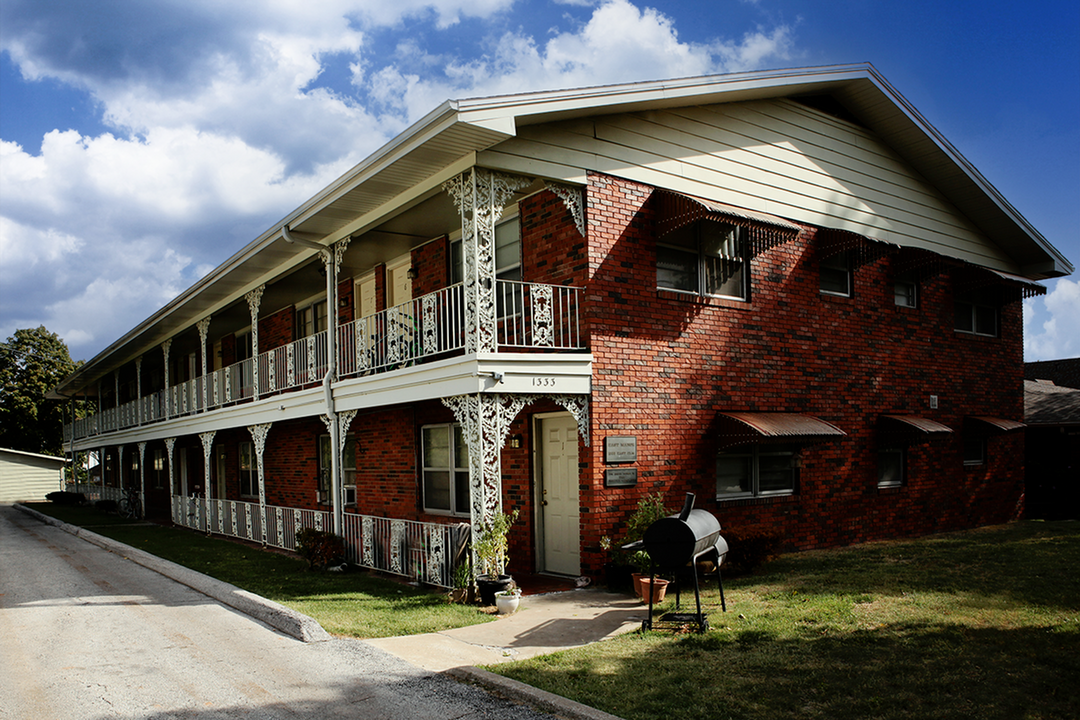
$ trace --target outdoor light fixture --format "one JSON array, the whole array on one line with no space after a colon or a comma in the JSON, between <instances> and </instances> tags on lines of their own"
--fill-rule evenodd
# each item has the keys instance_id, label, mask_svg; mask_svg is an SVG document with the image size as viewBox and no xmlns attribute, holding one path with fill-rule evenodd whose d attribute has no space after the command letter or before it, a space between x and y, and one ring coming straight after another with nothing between
<instances>
[{"instance_id":1,"label":"outdoor light fixture","mask_svg":"<svg viewBox=\"0 0 1080 720\"><path fill-rule=\"evenodd\" d=\"M407 277L411 280L417 279L419 274L415 264L408 269L407 273Z\"/></svg>"},{"instance_id":2,"label":"outdoor light fixture","mask_svg":"<svg viewBox=\"0 0 1080 720\"><path fill-rule=\"evenodd\" d=\"M509 440L509 445L511 448L518 449L522 447L523 438L521 434L516 434L511 436Z\"/></svg>"}]
</instances>

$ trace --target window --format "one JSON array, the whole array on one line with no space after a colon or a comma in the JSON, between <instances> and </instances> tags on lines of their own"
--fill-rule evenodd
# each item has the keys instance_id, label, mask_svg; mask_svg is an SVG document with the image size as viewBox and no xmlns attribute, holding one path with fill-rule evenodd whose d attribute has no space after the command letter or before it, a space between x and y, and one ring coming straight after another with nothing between
<instances>
[{"instance_id":1,"label":"window","mask_svg":"<svg viewBox=\"0 0 1080 720\"><path fill-rule=\"evenodd\" d=\"M297 306L296 315L296 339L301 339L327 330L327 313L325 297L308 302L302 306Z\"/></svg>"},{"instance_id":2,"label":"window","mask_svg":"<svg viewBox=\"0 0 1080 720\"><path fill-rule=\"evenodd\" d=\"M954 305L955 315L954 329L958 332L993 337L998 337L998 309L992 298L986 293L974 293L956 300Z\"/></svg>"},{"instance_id":3,"label":"window","mask_svg":"<svg viewBox=\"0 0 1080 720\"><path fill-rule=\"evenodd\" d=\"M347 435L344 441L344 446L342 451L341 466L343 493L343 504L355 504L356 468L356 441L354 435ZM321 435L318 440L318 459L319 463L318 482L318 501L327 505L332 502L332 494L330 485L332 449L329 435Z\"/></svg>"},{"instance_id":4,"label":"window","mask_svg":"<svg viewBox=\"0 0 1080 720\"><path fill-rule=\"evenodd\" d=\"M456 424L429 425L422 428L422 464L424 509L428 512L456 515L469 515L469 492L468 449L464 441L460 426Z\"/></svg>"},{"instance_id":5,"label":"window","mask_svg":"<svg viewBox=\"0 0 1080 720\"><path fill-rule=\"evenodd\" d=\"M844 251L822 259L820 263L820 292L825 294L850 297L853 293L852 272L852 265L849 251Z\"/></svg>"},{"instance_id":6,"label":"window","mask_svg":"<svg viewBox=\"0 0 1080 720\"><path fill-rule=\"evenodd\" d=\"M710 220L700 220L666 235L657 245L657 287L704 296L718 296L746 300L748 295L749 281L748 275L749 264L746 260L740 229L734 226Z\"/></svg>"},{"instance_id":7,"label":"window","mask_svg":"<svg viewBox=\"0 0 1080 720\"><path fill-rule=\"evenodd\" d=\"M518 281L522 279L521 262L520 218L515 216L497 225L495 229L495 257L496 275L498 279ZM450 251L451 273L451 282L454 284L462 282L464 278L463 242L460 238L451 242Z\"/></svg>"},{"instance_id":8,"label":"window","mask_svg":"<svg viewBox=\"0 0 1080 720\"><path fill-rule=\"evenodd\" d=\"M258 495L257 471L252 442L241 442L239 445L239 470L240 492L241 496L250 497Z\"/></svg>"},{"instance_id":9,"label":"window","mask_svg":"<svg viewBox=\"0 0 1080 720\"><path fill-rule=\"evenodd\" d=\"M795 489L797 449L791 446L779 445L754 445L718 454L716 464L717 499L745 496L760 496L793 494Z\"/></svg>"},{"instance_id":10,"label":"window","mask_svg":"<svg viewBox=\"0 0 1080 720\"><path fill-rule=\"evenodd\" d=\"M155 448L153 452L152 464L152 468L154 472L155 480L155 486L158 490L163 488L163 481L165 465L165 450L162 448Z\"/></svg>"},{"instance_id":11,"label":"window","mask_svg":"<svg viewBox=\"0 0 1080 720\"><path fill-rule=\"evenodd\" d=\"M906 470L905 455L904 450L900 448L885 448L878 451L878 488L898 487L904 484Z\"/></svg>"},{"instance_id":12,"label":"window","mask_svg":"<svg viewBox=\"0 0 1080 720\"><path fill-rule=\"evenodd\" d=\"M911 280L897 279L894 284L894 301L896 306L913 308L917 306L917 283Z\"/></svg>"},{"instance_id":13,"label":"window","mask_svg":"<svg viewBox=\"0 0 1080 720\"><path fill-rule=\"evenodd\" d=\"M981 437L969 437L964 439L963 446L963 462L964 466L977 466L985 463L986 453L986 446L985 439Z\"/></svg>"}]
</instances>

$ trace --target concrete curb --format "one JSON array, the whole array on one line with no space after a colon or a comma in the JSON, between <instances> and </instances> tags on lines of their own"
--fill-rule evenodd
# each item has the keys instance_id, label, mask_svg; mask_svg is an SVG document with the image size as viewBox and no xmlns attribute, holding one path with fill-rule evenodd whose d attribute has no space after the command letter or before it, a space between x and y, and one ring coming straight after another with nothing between
<instances>
[{"instance_id":1,"label":"concrete curb","mask_svg":"<svg viewBox=\"0 0 1080 720\"><path fill-rule=\"evenodd\" d=\"M532 706L566 720L622 720L619 717L509 678L504 677L476 667L462 667L448 670L443 673L460 681L482 685L495 694Z\"/></svg>"},{"instance_id":2,"label":"concrete curb","mask_svg":"<svg viewBox=\"0 0 1080 720\"><path fill-rule=\"evenodd\" d=\"M85 529L70 525L16 503L14 507L40 520L170 578L252 617L284 633L304 642L319 642L333 639L316 620L284 606L224 582Z\"/></svg>"}]
</instances>

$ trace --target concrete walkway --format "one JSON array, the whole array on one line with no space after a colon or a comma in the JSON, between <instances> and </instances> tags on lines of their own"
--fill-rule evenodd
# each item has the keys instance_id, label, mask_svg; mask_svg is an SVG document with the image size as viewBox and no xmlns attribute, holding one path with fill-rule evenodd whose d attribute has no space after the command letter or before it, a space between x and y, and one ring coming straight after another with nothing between
<instances>
[{"instance_id":1,"label":"concrete walkway","mask_svg":"<svg viewBox=\"0 0 1080 720\"><path fill-rule=\"evenodd\" d=\"M468 666L489 665L532 657L583 645L639 628L648 610L637 598L590 588L523 597L518 611L493 622L420 635L375 639L366 642L420 667L437 672Z\"/></svg>"}]
</instances>

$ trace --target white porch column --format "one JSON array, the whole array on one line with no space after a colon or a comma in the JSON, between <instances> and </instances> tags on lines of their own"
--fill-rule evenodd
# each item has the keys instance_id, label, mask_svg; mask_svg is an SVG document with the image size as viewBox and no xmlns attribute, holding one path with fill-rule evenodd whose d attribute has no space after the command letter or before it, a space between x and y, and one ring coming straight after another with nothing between
<instances>
[{"instance_id":1,"label":"white porch column","mask_svg":"<svg viewBox=\"0 0 1080 720\"><path fill-rule=\"evenodd\" d=\"M168 420L171 416L170 379L170 365L169 358L172 341L171 337L163 343L162 347L164 363L164 399L165 416Z\"/></svg>"},{"instance_id":2,"label":"white porch column","mask_svg":"<svg viewBox=\"0 0 1080 720\"><path fill-rule=\"evenodd\" d=\"M146 514L146 495L145 472L145 454L147 442L138 442L139 454L140 488L140 517L145 520Z\"/></svg>"},{"instance_id":3,"label":"white porch column","mask_svg":"<svg viewBox=\"0 0 1080 720\"><path fill-rule=\"evenodd\" d=\"M246 294L251 320L251 332L253 372L253 399L258 402L260 394L259 356L258 327L259 309L265 288L265 284Z\"/></svg>"},{"instance_id":4,"label":"white porch column","mask_svg":"<svg viewBox=\"0 0 1080 720\"><path fill-rule=\"evenodd\" d=\"M165 438L165 442L167 451L167 459L169 471L169 486L170 506L174 502L172 498L176 495L181 495L176 491L174 465L174 451L176 438ZM173 521L176 522L178 518L172 517ZM183 523L186 527L186 516Z\"/></svg>"},{"instance_id":5,"label":"white porch column","mask_svg":"<svg viewBox=\"0 0 1080 720\"><path fill-rule=\"evenodd\" d=\"M144 422L143 404L141 386L141 370L144 357L140 356L136 360L136 423L141 426Z\"/></svg>"},{"instance_id":6,"label":"white porch column","mask_svg":"<svg viewBox=\"0 0 1080 720\"><path fill-rule=\"evenodd\" d=\"M125 446L121 443L118 447L118 486L122 493L125 478L124 453Z\"/></svg>"},{"instance_id":7,"label":"white porch column","mask_svg":"<svg viewBox=\"0 0 1080 720\"><path fill-rule=\"evenodd\" d=\"M202 443L204 454L204 504L206 515L206 530L208 535L211 534L210 513L210 501L212 446L216 431L210 431L199 434Z\"/></svg>"},{"instance_id":8,"label":"white porch column","mask_svg":"<svg viewBox=\"0 0 1080 720\"><path fill-rule=\"evenodd\" d=\"M497 349L495 253L495 226L502 214L504 206L511 200L514 192L529 185L529 180L523 177L498 173L475 167L444 183L443 187L453 198L461 216L463 245L466 341L466 353L493 352Z\"/></svg>"},{"instance_id":9,"label":"white porch column","mask_svg":"<svg viewBox=\"0 0 1080 720\"><path fill-rule=\"evenodd\" d=\"M264 456L265 442L272 424L269 423L247 427L252 437L256 455L260 510L260 528L262 544L266 547L267 541L267 524Z\"/></svg>"},{"instance_id":10,"label":"white porch column","mask_svg":"<svg viewBox=\"0 0 1080 720\"><path fill-rule=\"evenodd\" d=\"M207 348L208 332L211 319L212 318L208 317L198 322L197 326L200 337L202 368L202 391L201 396L203 405L202 410L205 411L210 407L210 400L209 371L207 361Z\"/></svg>"}]
</instances>

